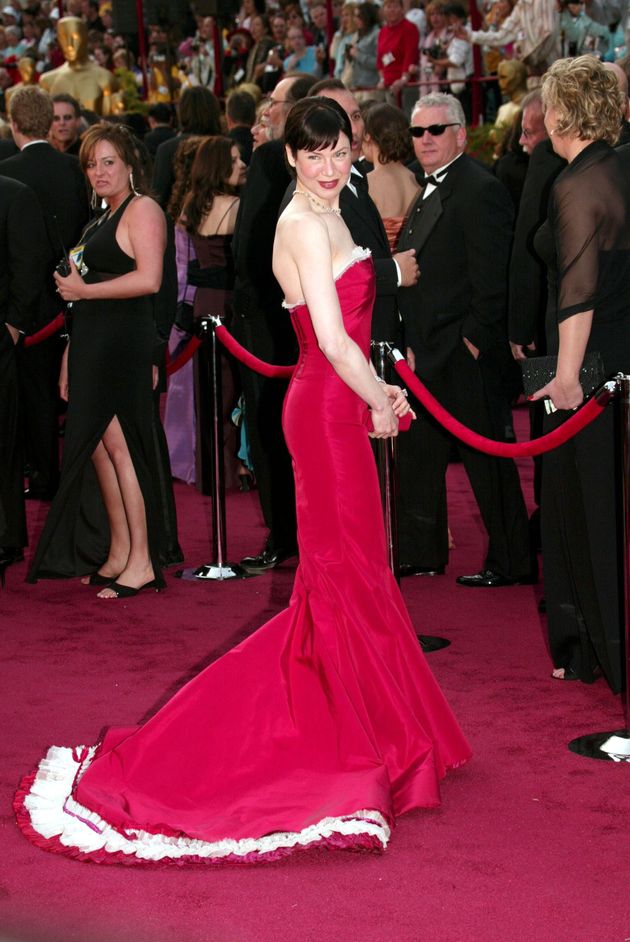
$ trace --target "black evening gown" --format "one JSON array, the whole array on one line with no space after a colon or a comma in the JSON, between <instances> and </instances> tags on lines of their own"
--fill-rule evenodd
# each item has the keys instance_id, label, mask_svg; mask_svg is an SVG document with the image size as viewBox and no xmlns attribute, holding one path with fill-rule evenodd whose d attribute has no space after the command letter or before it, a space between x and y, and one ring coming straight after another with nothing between
<instances>
[{"instance_id":1,"label":"black evening gown","mask_svg":"<svg viewBox=\"0 0 630 942\"><path fill-rule=\"evenodd\" d=\"M33 582L40 578L64 578L92 573L106 560L109 543L109 527L91 457L110 422L116 415L122 428L144 499L150 551L156 579L161 579L158 560L159 548L163 542L162 519L155 483L162 479L163 472L156 447L154 425L157 420L152 399L152 363L156 337L152 295L125 299L112 299L74 302L72 309L72 335L69 358L69 398L60 486L49 513L28 576L28 581ZM116 239L117 226L126 207L132 198L132 193L114 213L103 216L85 230L83 261L87 269L84 280L89 283L115 278L132 271L136 263L119 246Z\"/></svg>"},{"instance_id":2,"label":"black evening gown","mask_svg":"<svg viewBox=\"0 0 630 942\"><path fill-rule=\"evenodd\" d=\"M592 682L600 669L614 692L621 690L623 603L621 591L619 479L615 451L614 406L609 406L602 415L565 445L543 456L542 515L542 543L550 648L555 666L575 673L583 682ZM547 342L549 355L557 354L559 345L558 324L572 316L591 310L595 311L586 351L601 352L607 377L630 369L630 179L621 157L603 141L590 143L558 177L551 195L549 218L535 237L536 250L548 266ZM545 419L546 432L564 422L572 413L561 410Z\"/></svg>"}]
</instances>

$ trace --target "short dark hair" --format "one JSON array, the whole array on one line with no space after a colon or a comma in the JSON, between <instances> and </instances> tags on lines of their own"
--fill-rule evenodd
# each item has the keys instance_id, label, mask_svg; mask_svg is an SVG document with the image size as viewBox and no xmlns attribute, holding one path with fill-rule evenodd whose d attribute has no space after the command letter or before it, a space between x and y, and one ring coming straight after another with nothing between
<instances>
[{"instance_id":1,"label":"short dark hair","mask_svg":"<svg viewBox=\"0 0 630 942\"><path fill-rule=\"evenodd\" d=\"M268 34L270 31L270 19L269 15L265 12L257 12L252 15L251 20L258 19L262 22L264 29L265 34Z\"/></svg>"},{"instance_id":2,"label":"short dark hair","mask_svg":"<svg viewBox=\"0 0 630 942\"><path fill-rule=\"evenodd\" d=\"M67 93L57 93L52 98L53 103L65 103L73 107L75 118L79 118L81 114L81 106L77 99Z\"/></svg>"},{"instance_id":3,"label":"short dark hair","mask_svg":"<svg viewBox=\"0 0 630 942\"><path fill-rule=\"evenodd\" d=\"M305 98L309 95L312 88L317 82L316 78L311 74L298 74L296 79L287 90L287 102L294 103Z\"/></svg>"},{"instance_id":4,"label":"short dark hair","mask_svg":"<svg viewBox=\"0 0 630 942\"><path fill-rule=\"evenodd\" d=\"M229 94L226 103L226 114L233 122L250 128L255 124L256 118L256 104L252 95L245 91L235 91Z\"/></svg>"},{"instance_id":5,"label":"short dark hair","mask_svg":"<svg viewBox=\"0 0 630 942\"><path fill-rule=\"evenodd\" d=\"M150 106L148 110L148 116L157 122L163 124L170 124L172 119L172 109L167 103L157 103Z\"/></svg>"},{"instance_id":6,"label":"short dark hair","mask_svg":"<svg viewBox=\"0 0 630 942\"><path fill-rule=\"evenodd\" d=\"M377 7L372 2L365 2L358 5L355 9L355 16L359 16L365 25L365 29L364 36L371 32L373 28L379 21Z\"/></svg>"},{"instance_id":7,"label":"short dark hair","mask_svg":"<svg viewBox=\"0 0 630 942\"><path fill-rule=\"evenodd\" d=\"M217 135L222 133L220 118L221 114L219 102L214 93L204 86L196 86L184 89L182 93L178 105L178 111L180 126L183 132L202 135Z\"/></svg>"},{"instance_id":8,"label":"short dark hair","mask_svg":"<svg viewBox=\"0 0 630 942\"><path fill-rule=\"evenodd\" d=\"M384 164L397 161L405 163L413 158L413 149L408 128L408 121L402 110L389 104L382 103L375 105L367 110L364 115L365 125L365 132L375 143L379 152L379 163Z\"/></svg>"},{"instance_id":9,"label":"short dark hair","mask_svg":"<svg viewBox=\"0 0 630 942\"><path fill-rule=\"evenodd\" d=\"M294 155L300 150L313 151L331 146L335 146L341 134L345 134L349 141L352 142L352 128L347 114L334 99L310 96L296 103L290 111L286 121L284 137L286 145Z\"/></svg>"},{"instance_id":10,"label":"short dark hair","mask_svg":"<svg viewBox=\"0 0 630 942\"><path fill-rule=\"evenodd\" d=\"M320 96L325 91L347 91L347 87L340 79L334 78L327 78L315 82L309 92L309 96Z\"/></svg>"},{"instance_id":11,"label":"short dark hair","mask_svg":"<svg viewBox=\"0 0 630 942\"><path fill-rule=\"evenodd\" d=\"M467 21L467 15L466 11L462 5L457 3L446 4L444 11L445 15L453 15L457 16L460 20Z\"/></svg>"}]
</instances>

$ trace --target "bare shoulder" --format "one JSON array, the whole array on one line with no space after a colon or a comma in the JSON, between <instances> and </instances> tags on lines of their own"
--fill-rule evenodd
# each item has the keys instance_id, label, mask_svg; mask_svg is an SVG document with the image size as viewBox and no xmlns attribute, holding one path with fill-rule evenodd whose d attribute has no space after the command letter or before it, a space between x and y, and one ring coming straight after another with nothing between
<instances>
[{"instance_id":1,"label":"bare shoulder","mask_svg":"<svg viewBox=\"0 0 630 942\"><path fill-rule=\"evenodd\" d=\"M130 203L126 211L126 214L130 222L137 222L141 224L164 225L164 212L157 202L152 198L148 196L136 196Z\"/></svg>"},{"instance_id":2,"label":"bare shoulder","mask_svg":"<svg viewBox=\"0 0 630 942\"><path fill-rule=\"evenodd\" d=\"M297 252L301 251L304 246L312 247L314 243L329 242L328 230L324 221L320 215L309 210L300 210L291 205L281 216L278 222L277 232L283 242Z\"/></svg>"}]
</instances>

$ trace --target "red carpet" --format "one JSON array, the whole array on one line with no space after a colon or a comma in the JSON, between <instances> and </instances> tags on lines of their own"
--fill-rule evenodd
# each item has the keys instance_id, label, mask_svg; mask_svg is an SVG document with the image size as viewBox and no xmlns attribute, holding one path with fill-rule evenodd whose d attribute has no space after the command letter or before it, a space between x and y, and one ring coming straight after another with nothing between
<instances>
[{"instance_id":1,"label":"red carpet","mask_svg":"<svg viewBox=\"0 0 630 942\"><path fill-rule=\"evenodd\" d=\"M553 681L536 602L541 586L475 591L455 586L455 575L477 571L483 559L483 533L462 467L454 464L449 471L450 523L456 543L446 577L406 579L402 587L418 632L450 637L453 645L429 658L475 752L472 762L446 779L441 809L402 817L388 849L382 856L315 852L259 867L165 870L84 865L36 850L18 833L10 805L19 777L35 765L48 745L92 743L103 725L134 724L157 708L180 684L286 604L292 581L292 565L244 582L198 585L168 577L168 592L125 601L96 600L94 591L75 582L24 585L25 564L10 568L0 600L3 633L2 684L0 939L28 942L324 942L622 942L630 936L630 894L628 872L629 766L581 759L567 750L566 743L580 733L618 728L623 724L621 705L600 679L594 686ZM180 484L176 491L186 566L208 561L208 501ZM264 535L255 495L231 493L228 502L229 550L232 559L259 548ZM41 504L31 507L31 533L41 526ZM521 474L529 492L532 464L525 460Z\"/></svg>"}]
</instances>

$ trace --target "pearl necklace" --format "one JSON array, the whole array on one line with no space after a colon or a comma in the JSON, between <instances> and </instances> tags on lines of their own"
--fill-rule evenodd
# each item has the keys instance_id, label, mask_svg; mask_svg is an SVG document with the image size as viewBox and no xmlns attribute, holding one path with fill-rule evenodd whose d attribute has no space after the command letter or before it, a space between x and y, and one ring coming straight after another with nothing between
<instances>
[{"instance_id":1,"label":"pearl necklace","mask_svg":"<svg viewBox=\"0 0 630 942\"><path fill-rule=\"evenodd\" d=\"M341 216L341 209L332 207L317 198L307 190L302 190L296 188L293 195L299 194L305 196L313 206L318 208L321 213L326 214L332 214L337 216Z\"/></svg>"}]
</instances>

